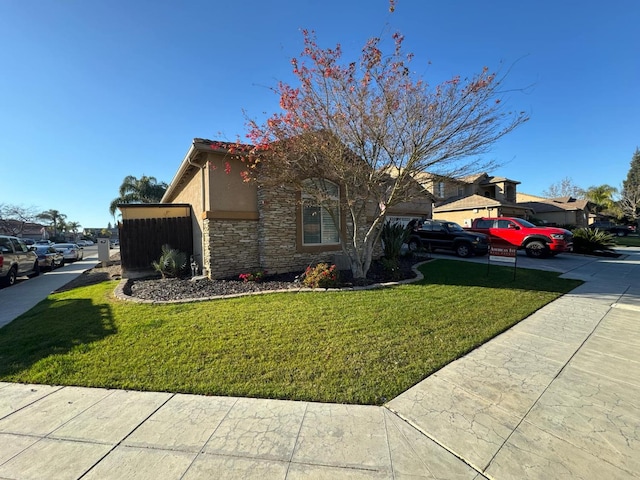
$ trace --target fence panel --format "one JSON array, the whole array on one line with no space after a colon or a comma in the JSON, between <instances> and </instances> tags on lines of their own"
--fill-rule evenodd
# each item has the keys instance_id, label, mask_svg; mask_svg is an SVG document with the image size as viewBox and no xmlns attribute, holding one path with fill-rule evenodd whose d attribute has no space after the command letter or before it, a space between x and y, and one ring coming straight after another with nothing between
<instances>
[{"instance_id":1,"label":"fence panel","mask_svg":"<svg viewBox=\"0 0 640 480\"><path fill-rule=\"evenodd\" d=\"M151 269L151 263L160 258L162 246L166 244L173 248L186 253L188 259L193 253L193 244L192 225L190 217L178 217L176 218L158 218L122 220L119 224L119 230L121 263L123 271L132 270L144 270Z\"/></svg>"}]
</instances>

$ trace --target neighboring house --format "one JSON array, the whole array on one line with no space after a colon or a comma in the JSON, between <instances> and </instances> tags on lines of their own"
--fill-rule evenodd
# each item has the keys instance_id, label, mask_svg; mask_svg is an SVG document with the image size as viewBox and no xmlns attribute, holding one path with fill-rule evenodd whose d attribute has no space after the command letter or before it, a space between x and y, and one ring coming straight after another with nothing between
<instances>
[{"instance_id":1,"label":"neighboring house","mask_svg":"<svg viewBox=\"0 0 640 480\"><path fill-rule=\"evenodd\" d=\"M526 207L532 210L532 216L550 225L570 225L578 227L586 227L590 222L591 213L593 204L587 200L576 199L570 196L550 199L518 192L517 197L518 204Z\"/></svg>"},{"instance_id":2,"label":"neighboring house","mask_svg":"<svg viewBox=\"0 0 640 480\"><path fill-rule=\"evenodd\" d=\"M48 238L48 234L44 225L38 223L18 221L19 220L0 220L0 234L19 237L19 238L37 240L44 238Z\"/></svg>"},{"instance_id":3,"label":"neighboring house","mask_svg":"<svg viewBox=\"0 0 640 480\"><path fill-rule=\"evenodd\" d=\"M496 177L483 173L476 175L454 179L430 174L421 174L415 178L422 186L434 196L435 202L433 209L433 219L448 220L458 223L463 226L470 226L473 218L484 217L509 216L526 218L532 214L530 208L516 203L518 182L504 177Z\"/></svg>"},{"instance_id":4,"label":"neighboring house","mask_svg":"<svg viewBox=\"0 0 640 480\"><path fill-rule=\"evenodd\" d=\"M308 266L324 261L338 264L340 268L350 268L343 255L336 226L329 214L302 191L284 184L276 188L260 188L253 182L244 182L240 174L244 163L228 154L232 144L196 138L182 161L161 202L164 203L190 205L193 234L193 256L203 273L211 278L233 277L243 273L260 270L275 273L303 270ZM387 214L393 219L430 216L431 201L426 192L423 200L390 208ZM341 230L353 233L353 226L345 213L338 210L342 189L338 183L331 183ZM366 225L358 225L361 230Z\"/></svg>"}]
</instances>

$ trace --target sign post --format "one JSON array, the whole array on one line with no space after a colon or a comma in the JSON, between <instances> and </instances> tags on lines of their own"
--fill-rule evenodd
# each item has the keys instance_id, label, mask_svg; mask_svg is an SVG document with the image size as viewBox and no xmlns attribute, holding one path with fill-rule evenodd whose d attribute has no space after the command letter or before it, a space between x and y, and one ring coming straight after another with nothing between
<instances>
[{"instance_id":1,"label":"sign post","mask_svg":"<svg viewBox=\"0 0 640 480\"><path fill-rule=\"evenodd\" d=\"M498 241L491 239L489 247L489 265L493 262L509 263L513 264L514 269L513 272L513 278L515 281L517 264L517 247L509 243L502 241Z\"/></svg>"}]
</instances>

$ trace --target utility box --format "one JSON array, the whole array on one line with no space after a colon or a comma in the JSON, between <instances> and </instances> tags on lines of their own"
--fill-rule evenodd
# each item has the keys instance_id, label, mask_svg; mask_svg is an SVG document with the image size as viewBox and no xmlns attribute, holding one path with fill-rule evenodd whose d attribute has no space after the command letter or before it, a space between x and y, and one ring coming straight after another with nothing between
<instances>
[{"instance_id":1,"label":"utility box","mask_svg":"<svg viewBox=\"0 0 640 480\"><path fill-rule=\"evenodd\" d=\"M109 238L98 238L98 258L100 262L102 262L103 266L106 266L110 259L110 242Z\"/></svg>"}]
</instances>

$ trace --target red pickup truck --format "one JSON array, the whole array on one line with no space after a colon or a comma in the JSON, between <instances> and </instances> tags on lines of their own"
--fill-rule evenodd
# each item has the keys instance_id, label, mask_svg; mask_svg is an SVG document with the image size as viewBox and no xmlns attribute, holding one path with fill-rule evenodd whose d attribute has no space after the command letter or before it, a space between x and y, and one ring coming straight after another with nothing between
<instances>
[{"instance_id":1,"label":"red pickup truck","mask_svg":"<svg viewBox=\"0 0 640 480\"><path fill-rule=\"evenodd\" d=\"M468 230L489 235L490 241L499 241L516 246L520 249L525 249L527 255L536 258L542 258L556 255L563 252L571 252L573 247L573 235L569 230L553 227L539 227L523 219L511 217L498 217L494 218L482 218L474 219L471 226Z\"/></svg>"}]
</instances>

